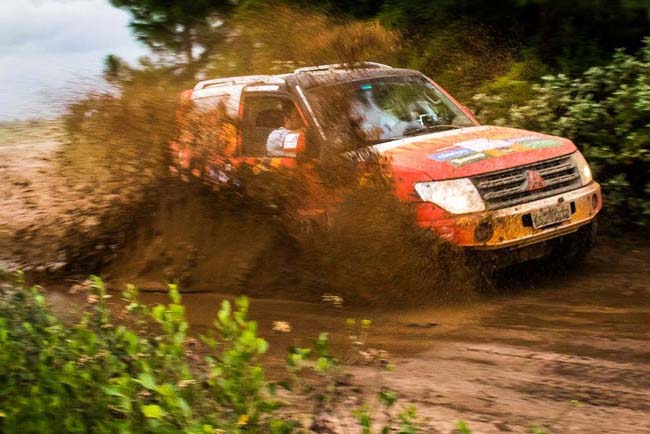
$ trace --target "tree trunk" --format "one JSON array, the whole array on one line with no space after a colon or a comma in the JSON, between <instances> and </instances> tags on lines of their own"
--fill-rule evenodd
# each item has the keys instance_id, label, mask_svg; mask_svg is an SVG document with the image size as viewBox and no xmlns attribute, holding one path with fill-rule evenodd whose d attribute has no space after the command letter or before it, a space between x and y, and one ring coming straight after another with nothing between
<instances>
[{"instance_id":1,"label":"tree trunk","mask_svg":"<svg viewBox=\"0 0 650 434\"><path fill-rule=\"evenodd\" d=\"M192 36L191 31L191 27L187 22L183 28L183 40L186 59L188 69L192 69L194 67L193 44Z\"/></svg>"}]
</instances>

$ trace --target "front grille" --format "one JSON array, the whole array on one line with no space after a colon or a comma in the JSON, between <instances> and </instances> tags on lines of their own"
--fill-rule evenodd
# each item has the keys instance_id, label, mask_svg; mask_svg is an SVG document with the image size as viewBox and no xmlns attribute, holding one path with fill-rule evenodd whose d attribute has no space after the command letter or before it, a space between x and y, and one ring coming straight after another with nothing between
<instances>
[{"instance_id":1,"label":"front grille","mask_svg":"<svg viewBox=\"0 0 650 434\"><path fill-rule=\"evenodd\" d=\"M563 192L579 188L581 184L579 172L572 158L568 156L540 162L512 169L473 177L472 181L477 188L485 203L487 209L496 209L519 204L539 199Z\"/></svg>"}]
</instances>

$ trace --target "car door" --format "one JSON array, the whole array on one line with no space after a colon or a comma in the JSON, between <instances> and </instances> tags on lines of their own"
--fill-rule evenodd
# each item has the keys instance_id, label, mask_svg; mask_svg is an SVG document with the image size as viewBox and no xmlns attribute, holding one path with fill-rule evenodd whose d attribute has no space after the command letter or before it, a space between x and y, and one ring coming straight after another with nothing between
<instances>
[{"instance_id":1,"label":"car door","mask_svg":"<svg viewBox=\"0 0 650 434\"><path fill-rule=\"evenodd\" d=\"M294 211L305 227L311 227L314 223L321 224L326 222L326 208L323 203L325 196L321 181L315 167L316 161L306 156L316 154L310 150L310 145L315 147L319 144L312 140L307 140L306 149L300 155L292 156L272 156L267 153L267 141L270 134L282 127L287 110L295 110L299 115L298 125L294 124L291 131L299 130L309 139L314 138L312 134L301 109L287 94L275 94L255 92L245 92L242 97L240 111L240 121L241 125L239 151L234 163L235 167L244 164L253 167L255 171L272 170L276 168L289 168L295 172L295 181L301 183L301 190L305 192L302 202Z\"/></svg>"},{"instance_id":2,"label":"car door","mask_svg":"<svg viewBox=\"0 0 650 434\"><path fill-rule=\"evenodd\" d=\"M299 109L287 94L252 92L244 92L242 98L240 112L241 129L239 150L237 160L238 164L245 163L253 166L266 167L297 167L296 157L287 155L279 156L271 156L267 151L267 142L271 133L284 127L285 119L289 111ZM305 129L304 120L299 127Z\"/></svg>"}]
</instances>

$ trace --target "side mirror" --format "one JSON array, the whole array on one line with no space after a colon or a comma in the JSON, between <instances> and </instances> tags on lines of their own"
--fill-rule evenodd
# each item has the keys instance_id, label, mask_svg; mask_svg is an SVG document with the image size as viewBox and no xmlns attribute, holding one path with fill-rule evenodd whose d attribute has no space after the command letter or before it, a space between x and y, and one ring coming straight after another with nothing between
<instances>
[{"instance_id":1,"label":"side mirror","mask_svg":"<svg viewBox=\"0 0 650 434\"><path fill-rule=\"evenodd\" d=\"M306 137L304 132L292 132L285 135L282 144L283 149L286 156L292 156L294 157L301 153L305 151L306 147Z\"/></svg>"}]
</instances>

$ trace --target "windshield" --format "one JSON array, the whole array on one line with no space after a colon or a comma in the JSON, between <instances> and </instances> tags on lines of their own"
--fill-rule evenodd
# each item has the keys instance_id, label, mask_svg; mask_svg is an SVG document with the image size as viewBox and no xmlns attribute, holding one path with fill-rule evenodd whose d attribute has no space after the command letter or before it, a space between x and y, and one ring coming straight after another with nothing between
<instances>
[{"instance_id":1,"label":"windshield","mask_svg":"<svg viewBox=\"0 0 650 434\"><path fill-rule=\"evenodd\" d=\"M329 139L343 140L355 147L364 146L425 133L474 125L468 116L428 80L420 75L409 75L378 78L316 88L307 92L308 96L315 108L319 119Z\"/></svg>"}]
</instances>

